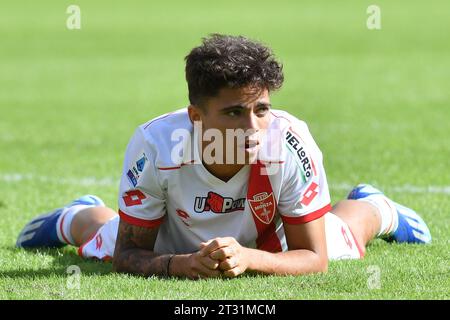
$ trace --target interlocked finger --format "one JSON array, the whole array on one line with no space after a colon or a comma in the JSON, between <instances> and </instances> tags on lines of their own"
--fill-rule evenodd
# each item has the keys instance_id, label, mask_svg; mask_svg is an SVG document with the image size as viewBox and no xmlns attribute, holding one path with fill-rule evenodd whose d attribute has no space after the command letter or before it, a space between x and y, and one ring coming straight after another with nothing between
<instances>
[{"instance_id":1,"label":"interlocked finger","mask_svg":"<svg viewBox=\"0 0 450 320\"><path fill-rule=\"evenodd\" d=\"M223 271L230 270L236 267L237 267L238 264L235 258L231 257L226 259L219 264L219 269Z\"/></svg>"},{"instance_id":2,"label":"interlocked finger","mask_svg":"<svg viewBox=\"0 0 450 320\"><path fill-rule=\"evenodd\" d=\"M212 259L219 260L223 261L224 260L235 255L235 250L233 246L229 246L225 247L218 249L210 254L210 256Z\"/></svg>"}]
</instances>

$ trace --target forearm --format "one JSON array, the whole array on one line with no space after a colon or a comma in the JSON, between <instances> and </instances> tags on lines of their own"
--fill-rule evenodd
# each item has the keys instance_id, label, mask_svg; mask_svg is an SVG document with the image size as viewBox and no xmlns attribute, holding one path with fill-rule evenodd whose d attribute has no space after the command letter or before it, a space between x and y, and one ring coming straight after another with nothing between
<instances>
[{"instance_id":1,"label":"forearm","mask_svg":"<svg viewBox=\"0 0 450 320\"><path fill-rule=\"evenodd\" d=\"M311 273L326 272L328 265L328 259L312 251L299 249L300 250L293 250L277 253L272 253L256 249L245 248L246 253L249 263L247 270L266 274L283 275L297 275Z\"/></svg>"},{"instance_id":2,"label":"forearm","mask_svg":"<svg viewBox=\"0 0 450 320\"><path fill-rule=\"evenodd\" d=\"M117 254L113 260L113 268L115 272L123 273L127 273L145 276L157 275L158 276L175 276L182 277L186 276L185 269L186 261L188 255L159 254L148 250L132 248L123 251Z\"/></svg>"},{"instance_id":3,"label":"forearm","mask_svg":"<svg viewBox=\"0 0 450 320\"><path fill-rule=\"evenodd\" d=\"M113 261L113 271L121 273L127 273L145 276L157 275L160 276L167 276L169 260L172 255L165 254L161 255L147 250L135 248L122 250L115 254Z\"/></svg>"}]
</instances>

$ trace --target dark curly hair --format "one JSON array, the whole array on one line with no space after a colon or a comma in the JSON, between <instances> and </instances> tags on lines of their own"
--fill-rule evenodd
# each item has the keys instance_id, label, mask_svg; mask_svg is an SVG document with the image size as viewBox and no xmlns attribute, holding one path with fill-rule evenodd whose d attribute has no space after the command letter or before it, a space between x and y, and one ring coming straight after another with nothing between
<instances>
[{"instance_id":1,"label":"dark curly hair","mask_svg":"<svg viewBox=\"0 0 450 320\"><path fill-rule=\"evenodd\" d=\"M271 49L258 42L249 39L242 36L237 36L213 34L208 37L204 38L201 45L192 49L190 53L185 57L186 62L186 66L185 70L189 93L189 100L192 105L201 105L205 98L216 96L221 88L240 88L249 85L262 89L267 89L273 91L281 88L284 78L282 64L276 61Z\"/></svg>"}]
</instances>

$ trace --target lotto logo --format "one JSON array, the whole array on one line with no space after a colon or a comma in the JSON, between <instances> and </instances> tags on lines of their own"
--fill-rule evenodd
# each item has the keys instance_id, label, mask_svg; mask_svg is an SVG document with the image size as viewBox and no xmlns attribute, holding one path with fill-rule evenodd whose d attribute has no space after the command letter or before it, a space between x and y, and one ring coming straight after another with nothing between
<instances>
[{"instance_id":1,"label":"lotto logo","mask_svg":"<svg viewBox=\"0 0 450 320\"><path fill-rule=\"evenodd\" d=\"M180 217L182 222L188 227L190 227L190 224L188 222L190 217L188 213L180 209L177 209L176 212L179 217Z\"/></svg>"},{"instance_id":2,"label":"lotto logo","mask_svg":"<svg viewBox=\"0 0 450 320\"><path fill-rule=\"evenodd\" d=\"M124 201L126 206L128 207L142 204L142 200L146 199L146 196L139 190L132 190L130 191L124 192L126 193L122 197Z\"/></svg>"},{"instance_id":3,"label":"lotto logo","mask_svg":"<svg viewBox=\"0 0 450 320\"><path fill-rule=\"evenodd\" d=\"M352 249L352 243L348 235L347 234L346 229L345 231L344 227L341 227L341 232L344 239L344 240L349 248Z\"/></svg>"},{"instance_id":4,"label":"lotto logo","mask_svg":"<svg viewBox=\"0 0 450 320\"><path fill-rule=\"evenodd\" d=\"M98 234L96 237L96 249L99 250L101 249L103 242L101 234Z\"/></svg>"},{"instance_id":5,"label":"lotto logo","mask_svg":"<svg viewBox=\"0 0 450 320\"><path fill-rule=\"evenodd\" d=\"M302 199L300 203L305 206L309 205L316 196L318 194L317 190L318 186L319 185L314 182L313 181L305 192Z\"/></svg>"}]
</instances>

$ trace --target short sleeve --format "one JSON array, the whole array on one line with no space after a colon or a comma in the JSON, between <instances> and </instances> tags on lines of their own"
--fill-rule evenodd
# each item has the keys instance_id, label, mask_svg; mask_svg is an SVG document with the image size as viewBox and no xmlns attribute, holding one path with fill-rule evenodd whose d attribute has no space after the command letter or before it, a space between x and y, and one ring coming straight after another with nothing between
<instances>
[{"instance_id":1,"label":"short sleeve","mask_svg":"<svg viewBox=\"0 0 450 320\"><path fill-rule=\"evenodd\" d=\"M285 147L287 148L285 168L278 207L282 219L284 223L293 224L298 224L310 222L321 217L331 210L330 198L326 176L323 164L323 159L322 154L311 135L305 123L300 121L292 124L285 134Z\"/></svg>"},{"instance_id":2,"label":"short sleeve","mask_svg":"<svg viewBox=\"0 0 450 320\"><path fill-rule=\"evenodd\" d=\"M156 152L155 146L145 139L141 128L138 128L128 144L125 156L120 184L118 201L120 218L130 224L138 226L152 228L160 225L162 222L166 213L165 197L159 182L157 171L155 164Z\"/></svg>"}]
</instances>

